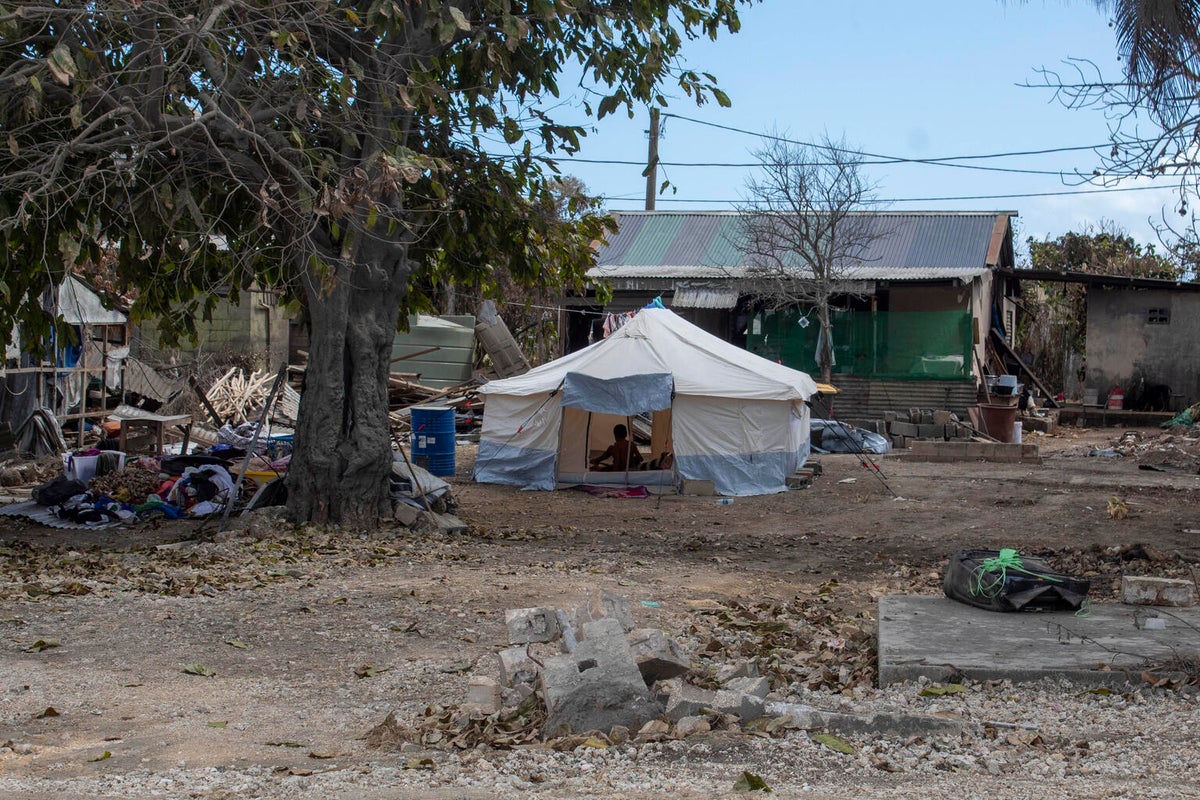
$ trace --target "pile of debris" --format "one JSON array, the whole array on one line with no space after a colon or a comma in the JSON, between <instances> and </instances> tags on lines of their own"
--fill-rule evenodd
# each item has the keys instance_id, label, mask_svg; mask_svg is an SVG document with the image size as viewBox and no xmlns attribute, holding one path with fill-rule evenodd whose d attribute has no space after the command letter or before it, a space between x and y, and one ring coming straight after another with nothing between
<instances>
[{"instance_id":1,"label":"pile of debris","mask_svg":"<svg viewBox=\"0 0 1200 800\"><path fill-rule=\"evenodd\" d=\"M1183 427L1177 426L1162 433L1149 435L1136 430L1123 431L1108 449L1095 450L1088 454L1106 456L1119 456L1135 459L1141 468L1157 471L1176 471L1196 474L1200 469L1200 426Z\"/></svg>"},{"instance_id":2,"label":"pile of debris","mask_svg":"<svg viewBox=\"0 0 1200 800\"><path fill-rule=\"evenodd\" d=\"M760 672L758 659L750 658L712 670L694 664L679 643L659 629L635 626L629 598L604 591L570 613L550 607L511 609L505 615L509 646L496 653L495 674L471 676L464 701L459 706L432 705L407 725L393 712L367 735L369 745L387 749L505 747L542 742L556 749L601 748L631 740L652 741L714 731L782 735L792 730L821 728L840 733L881 732L911 728L913 720L903 715L857 715L824 710L772 696L772 677ZM961 721L921 719L921 724L952 733L961 727Z\"/></svg>"}]
</instances>

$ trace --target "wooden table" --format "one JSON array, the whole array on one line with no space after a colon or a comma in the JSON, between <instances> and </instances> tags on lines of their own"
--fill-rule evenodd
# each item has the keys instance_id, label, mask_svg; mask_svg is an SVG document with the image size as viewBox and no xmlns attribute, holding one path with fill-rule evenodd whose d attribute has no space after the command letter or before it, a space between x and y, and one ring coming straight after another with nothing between
<instances>
[{"instance_id":1,"label":"wooden table","mask_svg":"<svg viewBox=\"0 0 1200 800\"><path fill-rule=\"evenodd\" d=\"M164 440L167 427L177 428L183 435L182 452L186 453L191 431L192 419L190 415L176 415L166 416L147 413L141 413L136 416L121 417L120 422L119 445L121 451L128 453L127 441L130 430L147 429L153 434L156 444L156 450L155 454L160 456L164 454Z\"/></svg>"}]
</instances>

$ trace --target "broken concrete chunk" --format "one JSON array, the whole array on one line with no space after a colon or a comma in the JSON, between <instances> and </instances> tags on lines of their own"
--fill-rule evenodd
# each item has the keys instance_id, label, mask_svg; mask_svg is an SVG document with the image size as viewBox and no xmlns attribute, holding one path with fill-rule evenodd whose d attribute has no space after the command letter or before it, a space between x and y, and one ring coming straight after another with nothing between
<instances>
[{"instance_id":1,"label":"broken concrete chunk","mask_svg":"<svg viewBox=\"0 0 1200 800\"><path fill-rule=\"evenodd\" d=\"M503 649L497 653L500 664L500 673L502 685L511 687L535 682L539 674L540 670L536 662L530 658L525 647L520 646Z\"/></svg>"},{"instance_id":2,"label":"broken concrete chunk","mask_svg":"<svg viewBox=\"0 0 1200 800\"><path fill-rule=\"evenodd\" d=\"M493 714L501 708L501 688L499 682L489 677L476 676L469 679L466 698L463 704L466 707L476 709L485 714Z\"/></svg>"},{"instance_id":3,"label":"broken concrete chunk","mask_svg":"<svg viewBox=\"0 0 1200 800\"><path fill-rule=\"evenodd\" d=\"M715 677L723 685L734 678L743 677L749 677L756 678L760 676L760 672L757 661L753 660L733 664L728 664L717 670Z\"/></svg>"},{"instance_id":4,"label":"broken concrete chunk","mask_svg":"<svg viewBox=\"0 0 1200 800\"><path fill-rule=\"evenodd\" d=\"M635 660L647 685L666 680L685 674L690 668L690 660L681 651L676 642L657 629L644 628L631 631L626 637Z\"/></svg>"},{"instance_id":5,"label":"broken concrete chunk","mask_svg":"<svg viewBox=\"0 0 1200 800\"><path fill-rule=\"evenodd\" d=\"M624 637L625 631L619 620L610 617L606 617L583 623L582 628L583 640L589 640L610 637Z\"/></svg>"},{"instance_id":6,"label":"broken concrete chunk","mask_svg":"<svg viewBox=\"0 0 1200 800\"><path fill-rule=\"evenodd\" d=\"M823 711L807 705L778 702L767 702L764 707L766 714L787 719L791 725L801 728L822 728L840 735L875 735L902 738L914 736L955 735L961 733L963 725L961 720L919 715L880 712L867 714L857 714Z\"/></svg>"},{"instance_id":7,"label":"broken concrete chunk","mask_svg":"<svg viewBox=\"0 0 1200 800\"><path fill-rule=\"evenodd\" d=\"M469 527L463 520L452 514L444 513L428 512L431 516L439 531L444 534L462 533L468 531Z\"/></svg>"},{"instance_id":8,"label":"broken concrete chunk","mask_svg":"<svg viewBox=\"0 0 1200 800\"><path fill-rule=\"evenodd\" d=\"M514 708L518 707L530 697L536 690L532 684L526 683L520 683L513 687L502 689L502 706L510 708Z\"/></svg>"},{"instance_id":9,"label":"broken concrete chunk","mask_svg":"<svg viewBox=\"0 0 1200 800\"><path fill-rule=\"evenodd\" d=\"M727 690L713 691L702 689L680 682L677 691L673 690L666 705L666 717L676 722L684 717L699 715L706 712L735 715L744 720L754 719L763 716L763 699L751 695Z\"/></svg>"},{"instance_id":10,"label":"broken concrete chunk","mask_svg":"<svg viewBox=\"0 0 1200 800\"><path fill-rule=\"evenodd\" d=\"M601 608L604 617L615 619L620 622L624 632L629 632L637 626L631 610L631 601L629 597L604 591L600 599Z\"/></svg>"},{"instance_id":11,"label":"broken concrete chunk","mask_svg":"<svg viewBox=\"0 0 1200 800\"><path fill-rule=\"evenodd\" d=\"M1183 607L1195 605L1195 584L1189 580L1139 576L1123 576L1121 586L1121 601L1126 604Z\"/></svg>"},{"instance_id":12,"label":"broken concrete chunk","mask_svg":"<svg viewBox=\"0 0 1200 800\"><path fill-rule=\"evenodd\" d=\"M638 731L637 738L645 740L661 736L669 732L670 728L668 723L659 719L655 719L647 722Z\"/></svg>"},{"instance_id":13,"label":"broken concrete chunk","mask_svg":"<svg viewBox=\"0 0 1200 800\"><path fill-rule=\"evenodd\" d=\"M423 511L399 500L393 500L394 518L402 525L406 527L411 527L422 516Z\"/></svg>"},{"instance_id":14,"label":"broken concrete chunk","mask_svg":"<svg viewBox=\"0 0 1200 800\"><path fill-rule=\"evenodd\" d=\"M748 694L759 698L765 700L770 691L770 684L769 679L762 677L736 677L724 683L724 687L728 690Z\"/></svg>"},{"instance_id":15,"label":"broken concrete chunk","mask_svg":"<svg viewBox=\"0 0 1200 800\"><path fill-rule=\"evenodd\" d=\"M550 737L596 730L607 731L617 725L639 730L645 723L662 715L662 706L651 698L624 637L607 636L581 641L575 653L551 657L546 661L541 674L541 683L548 713L544 734Z\"/></svg>"},{"instance_id":16,"label":"broken concrete chunk","mask_svg":"<svg viewBox=\"0 0 1200 800\"><path fill-rule=\"evenodd\" d=\"M709 732L711 729L711 724L706 718L698 716L689 716L681 719L675 724L675 733L677 737L684 738L698 733Z\"/></svg>"},{"instance_id":17,"label":"broken concrete chunk","mask_svg":"<svg viewBox=\"0 0 1200 800\"><path fill-rule=\"evenodd\" d=\"M559 628L554 609L546 608L527 608L523 609L508 609L504 615L510 644L521 644L533 642L550 642L559 636Z\"/></svg>"}]
</instances>

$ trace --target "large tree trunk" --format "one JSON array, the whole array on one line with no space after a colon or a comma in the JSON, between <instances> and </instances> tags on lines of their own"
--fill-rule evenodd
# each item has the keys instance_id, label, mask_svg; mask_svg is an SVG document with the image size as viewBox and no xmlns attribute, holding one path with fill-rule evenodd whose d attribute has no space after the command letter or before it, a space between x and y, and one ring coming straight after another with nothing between
<instances>
[{"instance_id":1,"label":"large tree trunk","mask_svg":"<svg viewBox=\"0 0 1200 800\"><path fill-rule=\"evenodd\" d=\"M360 263L339 276L332 288L308 291L310 348L288 481L288 515L295 521L329 522L355 528L371 527L390 514L389 481L393 456L388 418L388 373L400 302L407 287L407 260L393 256Z\"/></svg>"}]
</instances>

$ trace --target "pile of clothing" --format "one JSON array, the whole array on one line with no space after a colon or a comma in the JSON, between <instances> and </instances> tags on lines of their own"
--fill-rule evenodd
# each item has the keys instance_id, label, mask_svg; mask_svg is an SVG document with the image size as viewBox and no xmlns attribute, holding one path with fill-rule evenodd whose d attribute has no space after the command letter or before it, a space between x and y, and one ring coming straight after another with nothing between
<instances>
[{"instance_id":1,"label":"pile of clothing","mask_svg":"<svg viewBox=\"0 0 1200 800\"><path fill-rule=\"evenodd\" d=\"M235 499L235 483L227 468L221 463L170 464L166 458L156 480L158 489L144 494L112 489L119 483L144 485L144 481L121 481L113 474L110 480L92 479L90 488L78 480L62 475L36 488L31 495L36 503L51 508L57 518L80 525L103 525L115 522L132 522L155 518L179 519L185 517L200 517L222 512L227 504ZM145 471L141 466L130 465L126 471Z\"/></svg>"}]
</instances>

